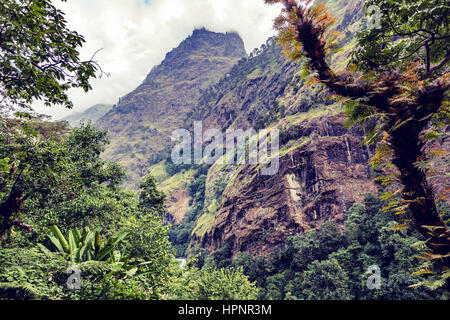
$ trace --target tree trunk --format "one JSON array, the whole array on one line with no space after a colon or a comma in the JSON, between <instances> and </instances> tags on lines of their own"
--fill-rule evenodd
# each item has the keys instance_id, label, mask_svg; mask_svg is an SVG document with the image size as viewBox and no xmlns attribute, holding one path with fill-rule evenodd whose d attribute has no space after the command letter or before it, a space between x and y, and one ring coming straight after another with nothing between
<instances>
[{"instance_id":1,"label":"tree trunk","mask_svg":"<svg viewBox=\"0 0 450 320\"><path fill-rule=\"evenodd\" d=\"M416 162L426 159L423 149L424 144L420 138L420 133L422 132L424 124L417 120L413 120L408 122L392 132L390 141L394 152L393 163L398 169L400 173L400 179L403 186L402 197L404 201L408 206L411 212L412 221L417 231L424 235L428 240L427 245L435 254L445 255L450 252L450 234L437 209L433 191L426 178L426 173L417 167ZM437 262L450 268L450 259L447 258Z\"/></svg>"},{"instance_id":2,"label":"tree trunk","mask_svg":"<svg viewBox=\"0 0 450 320\"><path fill-rule=\"evenodd\" d=\"M20 190L12 190L7 200L0 205L0 240L4 236L9 229L13 226L14 222L14 217L19 210L23 202L22 193Z\"/></svg>"}]
</instances>

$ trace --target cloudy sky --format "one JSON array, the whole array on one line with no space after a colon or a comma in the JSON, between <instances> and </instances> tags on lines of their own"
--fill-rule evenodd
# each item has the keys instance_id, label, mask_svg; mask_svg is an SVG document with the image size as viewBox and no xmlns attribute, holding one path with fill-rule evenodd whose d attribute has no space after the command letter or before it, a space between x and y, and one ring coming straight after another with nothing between
<instances>
[{"instance_id":1,"label":"cloudy sky","mask_svg":"<svg viewBox=\"0 0 450 320\"><path fill-rule=\"evenodd\" d=\"M96 50L103 49L95 56L97 61L110 76L92 80L93 90L87 94L80 90L72 90L69 95L74 103L74 107L71 111L60 106L46 107L35 104L36 111L50 115L56 120L74 112L80 112L97 103L117 103L118 98L133 90L142 82L153 66L160 63L167 52L176 47L197 27L205 27L215 32L237 31L243 39L248 52L259 46L275 33L272 29L273 20L279 12L279 7L265 5L263 0L69 0L65 2L53 0L53 4L65 12L69 27L85 36L86 42L81 51L82 58L88 60Z\"/></svg>"}]
</instances>

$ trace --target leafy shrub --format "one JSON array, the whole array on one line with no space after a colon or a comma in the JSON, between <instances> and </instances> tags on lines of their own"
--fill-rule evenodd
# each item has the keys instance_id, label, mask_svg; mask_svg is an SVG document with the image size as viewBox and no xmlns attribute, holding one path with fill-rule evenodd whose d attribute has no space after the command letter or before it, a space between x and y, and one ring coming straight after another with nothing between
<instances>
[{"instance_id":1,"label":"leafy shrub","mask_svg":"<svg viewBox=\"0 0 450 320\"><path fill-rule=\"evenodd\" d=\"M0 249L0 283L3 283L4 289L7 285L11 288L23 286L27 288L32 287L36 298L45 299L60 297L62 293L62 288L58 286L54 279L54 273L58 270L65 269L68 263L55 253L45 254L38 248L16 248L12 249ZM21 293L18 293L20 298Z\"/></svg>"},{"instance_id":2,"label":"leafy shrub","mask_svg":"<svg viewBox=\"0 0 450 320\"><path fill-rule=\"evenodd\" d=\"M235 269L233 268L217 268L210 266L205 266L200 269L194 266L195 259L190 261L184 270L178 270L171 279L167 288L166 294L169 299L180 300L252 300L258 298L258 290L255 285L248 280L248 277L243 274L242 268Z\"/></svg>"}]
</instances>

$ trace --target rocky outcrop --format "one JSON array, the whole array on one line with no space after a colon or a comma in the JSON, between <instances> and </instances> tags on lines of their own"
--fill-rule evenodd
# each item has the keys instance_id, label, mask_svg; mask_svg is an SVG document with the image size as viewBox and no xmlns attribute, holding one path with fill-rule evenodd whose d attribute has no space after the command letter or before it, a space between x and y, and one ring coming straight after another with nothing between
<instances>
[{"instance_id":1,"label":"rocky outcrop","mask_svg":"<svg viewBox=\"0 0 450 320\"><path fill-rule=\"evenodd\" d=\"M289 126L282 139L291 141L280 152L280 171L274 176L259 175L257 166L248 164L238 169L225 190L221 204L217 209L213 220L203 234L194 234L193 243L214 251L228 244L235 256L239 251L247 251L254 255L263 255L282 245L287 236L303 234L306 230L316 227L323 220L333 220L340 224L344 221L344 212L354 203L362 200L368 192L376 193L377 189L367 163L372 151L361 146L362 133L355 129L349 130L344 128L345 115L337 115L325 115L312 119L307 119L294 126L281 122L279 126Z\"/></svg>"}]
</instances>

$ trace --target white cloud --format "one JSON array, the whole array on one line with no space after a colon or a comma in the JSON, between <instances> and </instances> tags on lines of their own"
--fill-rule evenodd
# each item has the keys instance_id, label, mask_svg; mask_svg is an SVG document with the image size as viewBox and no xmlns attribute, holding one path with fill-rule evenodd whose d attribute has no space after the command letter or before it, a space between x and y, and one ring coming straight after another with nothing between
<instances>
[{"instance_id":1,"label":"white cloud","mask_svg":"<svg viewBox=\"0 0 450 320\"><path fill-rule=\"evenodd\" d=\"M167 52L174 48L191 33L195 27L203 26L215 32L237 31L243 39L248 52L259 46L275 33L272 28L273 20L279 11L279 7L265 5L263 0L80 0L64 2L53 0L54 4L66 13L69 28L77 31L85 37L86 42L81 51L82 59L89 59L96 50L103 48L96 57L103 69L112 76L92 81L93 90L86 94L81 90L72 90L69 95L74 103L74 109L68 110L60 106L45 108L36 103L36 111L52 115L56 120L74 112L79 112L97 103L116 103L120 97L136 88L144 79L153 66L159 64Z\"/></svg>"}]
</instances>

